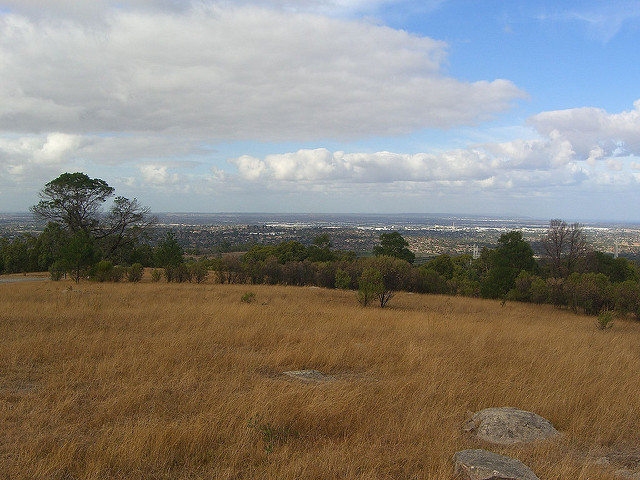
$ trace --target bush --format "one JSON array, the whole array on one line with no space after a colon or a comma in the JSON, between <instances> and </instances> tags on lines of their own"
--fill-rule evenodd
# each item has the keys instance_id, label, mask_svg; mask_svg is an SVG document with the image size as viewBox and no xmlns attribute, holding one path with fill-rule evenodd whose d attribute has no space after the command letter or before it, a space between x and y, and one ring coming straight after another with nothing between
<instances>
[{"instance_id":1,"label":"bush","mask_svg":"<svg viewBox=\"0 0 640 480\"><path fill-rule=\"evenodd\" d=\"M152 282L158 282L162 277L162 273L160 270L156 269L155 269L151 272L151 276Z\"/></svg>"},{"instance_id":2,"label":"bush","mask_svg":"<svg viewBox=\"0 0 640 480\"><path fill-rule=\"evenodd\" d=\"M351 277L348 272L341 269L337 269L335 276L335 287L339 289L349 289L351 285Z\"/></svg>"},{"instance_id":3,"label":"bush","mask_svg":"<svg viewBox=\"0 0 640 480\"><path fill-rule=\"evenodd\" d=\"M129 282L138 282L142 279L144 272L144 267L139 263L135 263L130 267L128 268L127 273L127 278Z\"/></svg>"},{"instance_id":4,"label":"bush","mask_svg":"<svg viewBox=\"0 0 640 480\"><path fill-rule=\"evenodd\" d=\"M597 328L601 330L605 330L613 326L613 321L615 316L614 311L607 309L603 309L598 315L596 323Z\"/></svg>"},{"instance_id":5,"label":"bush","mask_svg":"<svg viewBox=\"0 0 640 480\"><path fill-rule=\"evenodd\" d=\"M61 262L57 261L56 261L49 267L49 271L50 277L52 281L58 281L62 279L66 272Z\"/></svg>"},{"instance_id":6,"label":"bush","mask_svg":"<svg viewBox=\"0 0 640 480\"><path fill-rule=\"evenodd\" d=\"M199 284L203 282L207 279L209 271L207 265L203 262L197 262L189 265L189 272L190 276L195 282Z\"/></svg>"},{"instance_id":7,"label":"bush","mask_svg":"<svg viewBox=\"0 0 640 480\"><path fill-rule=\"evenodd\" d=\"M103 282L111 280L112 278L113 265L111 261L103 260L95 264L94 270L93 279L99 282Z\"/></svg>"},{"instance_id":8,"label":"bush","mask_svg":"<svg viewBox=\"0 0 640 480\"><path fill-rule=\"evenodd\" d=\"M252 303L254 300L255 302L255 293L251 292L246 292L241 298L241 302L246 303Z\"/></svg>"},{"instance_id":9,"label":"bush","mask_svg":"<svg viewBox=\"0 0 640 480\"><path fill-rule=\"evenodd\" d=\"M114 282L118 282L122 280L126 274L127 270L125 267L121 266L117 265L119 266L114 266L111 272L110 280Z\"/></svg>"}]
</instances>

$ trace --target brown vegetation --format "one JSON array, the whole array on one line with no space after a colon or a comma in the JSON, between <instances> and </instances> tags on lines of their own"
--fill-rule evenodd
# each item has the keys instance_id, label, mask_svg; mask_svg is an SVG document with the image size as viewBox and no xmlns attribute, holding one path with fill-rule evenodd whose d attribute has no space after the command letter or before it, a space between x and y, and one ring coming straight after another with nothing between
<instances>
[{"instance_id":1,"label":"brown vegetation","mask_svg":"<svg viewBox=\"0 0 640 480\"><path fill-rule=\"evenodd\" d=\"M549 419L564 435L551 442L525 447L489 447L496 452L519 458L543 479L611 479L615 469L634 466L640 459L636 440L640 424L640 397L638 389L640 323L617 318L614 329L600 331L591 318L548 307L464 298L398 293L389 309L361 308L353 292L313 288L234 285L143 283L98 284L85 282L69 290L67 281L0 284L0 478L7 479L328 479L447 479L453 476L452 456L458 449L487 447L466 437L461 428L470 413L488 407L511 406L535 412ZM334 377L329 383L304 383L282 375L283 370L316 369ZM255 302L240 301L249 288L255 295ZM609 457L610 464L596 464L595 459Z\"/></svg>"}]
</instances>

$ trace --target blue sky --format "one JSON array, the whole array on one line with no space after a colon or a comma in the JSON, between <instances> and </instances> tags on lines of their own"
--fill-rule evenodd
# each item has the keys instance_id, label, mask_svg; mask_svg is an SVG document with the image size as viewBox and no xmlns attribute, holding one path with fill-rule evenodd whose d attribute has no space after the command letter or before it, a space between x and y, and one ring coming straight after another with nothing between
<instances>
[{"instance_id":1,"label":"blue sky","mask_svg":"<svg viewBox=\"0 0 640 480\"><path fill-rule=\"evenodd\" d=\"M453 213L530 216L544 219L640 221L640 0L613 1L333 0L202 0L195 2L172 0L0 0L0 211L23 211L36 202L42 185L65 171L80 171L107 181L120 196L135 197L154 211L367 212Z\"/></svg>"}]
</instances>

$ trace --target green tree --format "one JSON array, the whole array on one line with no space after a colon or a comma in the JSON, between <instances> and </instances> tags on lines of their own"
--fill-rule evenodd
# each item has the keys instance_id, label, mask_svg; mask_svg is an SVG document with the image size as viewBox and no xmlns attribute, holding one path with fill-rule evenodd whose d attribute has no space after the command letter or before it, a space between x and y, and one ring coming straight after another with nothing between
<instances>
[{"instance_id":1,"label":"green tree","mask_svg":"<svg viewBox=\"0 0 640 480\"><path fill-rule=\"evenodd\" d=\"M148 208L141 206L136 199L131 200L120 196L115 198L108 212L103 211L104 203L114 195L114 188L109 186L105 181L97 178L91 178L83 173L65 173L47 183L39 195L41 200L30 209L37 218L56 223L72 235L82 231L91 236L96 246L102 249L104 258L113 258L126 246L131 247L137 242L145 231L156 220L151 217Z\"/></svg>"},{"instance_id":2,"label":"green tree","mask_svg":"<svg viewBox=\"0 0 640 480\"><path fill-rule=\"evenodd\" d=\"M99 255L95 247L94 240L87 232L80 230L74 234L62 248L61 253L61 262L62 266L66 272L70 273L75 282L79 283L81 277L85 276L88 272L91 266L98 261Z\"/></svg>"},{"instance_id":3,"label":"green tree","mask_svg":"<svg viewBox=\"0 0 640 480\"><path fill-rule=\"evenodd\" d=\"M58 223L67 227L72 234L82 231L92 233L100 225L100 216L104 202L113 195L115 189L109 186L103 179L92 179L83 173L65 173L47 183L40 194L41 201L30 209L38 217Z\"/></svg>"},{"instance_id":4,"label":"green tree","mask_svg":"<svg viewBox=\"0 0 640 480\"><path fill-rule=\"evenodd\" d=\"M307 248L307 259L312 262L326 262L334 260L334 255L331 250L332 244L330 240L330 236L327 234L323 234L316 237L315 238L312 245Z\"/></svg>"},{"instance_id":5,"label":"green tree","mask_svg":"<svg viewBox=\"0 0 640 480\"><path fill-rule=\"evenodd\" d=\"M366 268L358 280L358 288L357 297L362 306L366 306L374 300L379 294L385 290L383 279L381 272L373 268Z\"/></svg>"},{"instance_id":6,"label":"green tree","mask_svg":"<svg viewBox=\"0 0 640 480\"><path fill-rule=\"evenodd\" d=\"M437 256L427 263L424 267L425 268L433 270L443 277L447 279L452 279L454 272L454 263L452 259L448 254L442 254Z\"/></svg>"},{"instance_id":7,"label":"green tree","mask_svg":"<svg viewBox=\"0 0 640 480\"><path fill-rule=\"evenodd\" d=\"M156 258L156 266L167 268L168 267L174 267L183 263L184 260L183 255L183 249L176 239L173 231L169 230L161 241L157 245L155 254Z\"/></svg>"},{"instance_id":8,"label":"green tree","mask_svg":"<svg viewBox=\"0 0 640 480\"><path fill-rule=\"evenodd\" d=\"M497 298L503 296L508 292L515 287L515 280L521 271L535 273L536 267L533 251L529 243L524 240L521 232L515 231L511 231L500 236L498 243L498 247L489 254L489 271L487 276L483 281L481 285L481 293L483 297L492 298Z\"/></svg>"},{"instance_id":9,"label":"green tree","mask_svg":"<svg viewBox=\"0 0 640 480\"><path fill-rule=\"evenodd\" d=\"M412 264L415 259L415 254L409 250L408 246L409 246L408 242L401 236L399 232L393 232L391 233L385 233L381 234L380 239L381 244L374 247L373 252L375 256L390 256L404 260Z\"/></svg>"}]
</instances>

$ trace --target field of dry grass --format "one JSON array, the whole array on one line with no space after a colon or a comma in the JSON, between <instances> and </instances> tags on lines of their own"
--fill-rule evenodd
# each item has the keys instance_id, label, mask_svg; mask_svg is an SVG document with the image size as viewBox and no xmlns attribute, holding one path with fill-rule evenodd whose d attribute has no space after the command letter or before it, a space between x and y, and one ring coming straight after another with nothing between
<instances>
[{"instance_id":1,"label":"field of dry grass","mask_svg":"<svg viewBox=\"0 0 640 480\"><path fill-rule=\"evenodd\" d=\"M452 455L460 449L486 447L463 434L461 426L471 413L486 407L511 406L533 411L549 419L564 434L555 441L524 447L489 447L526 463L542 479L612 479L614 470L639 464L640 398L640 322L618 320L610 331L596 330L593 317L578 316L549 307L451 297L398 294L386 309L359 307L353 292L308 288L150 283L118 284L37 282L0 285L0 479L453 479ZM335 377L330 383L304 383L282 375L283 370L316 369ZM255 293L255 303L243 303L240 297L249 290ZM607 456L609 463L594 461Z\"/></svg>"}]
</instances>

